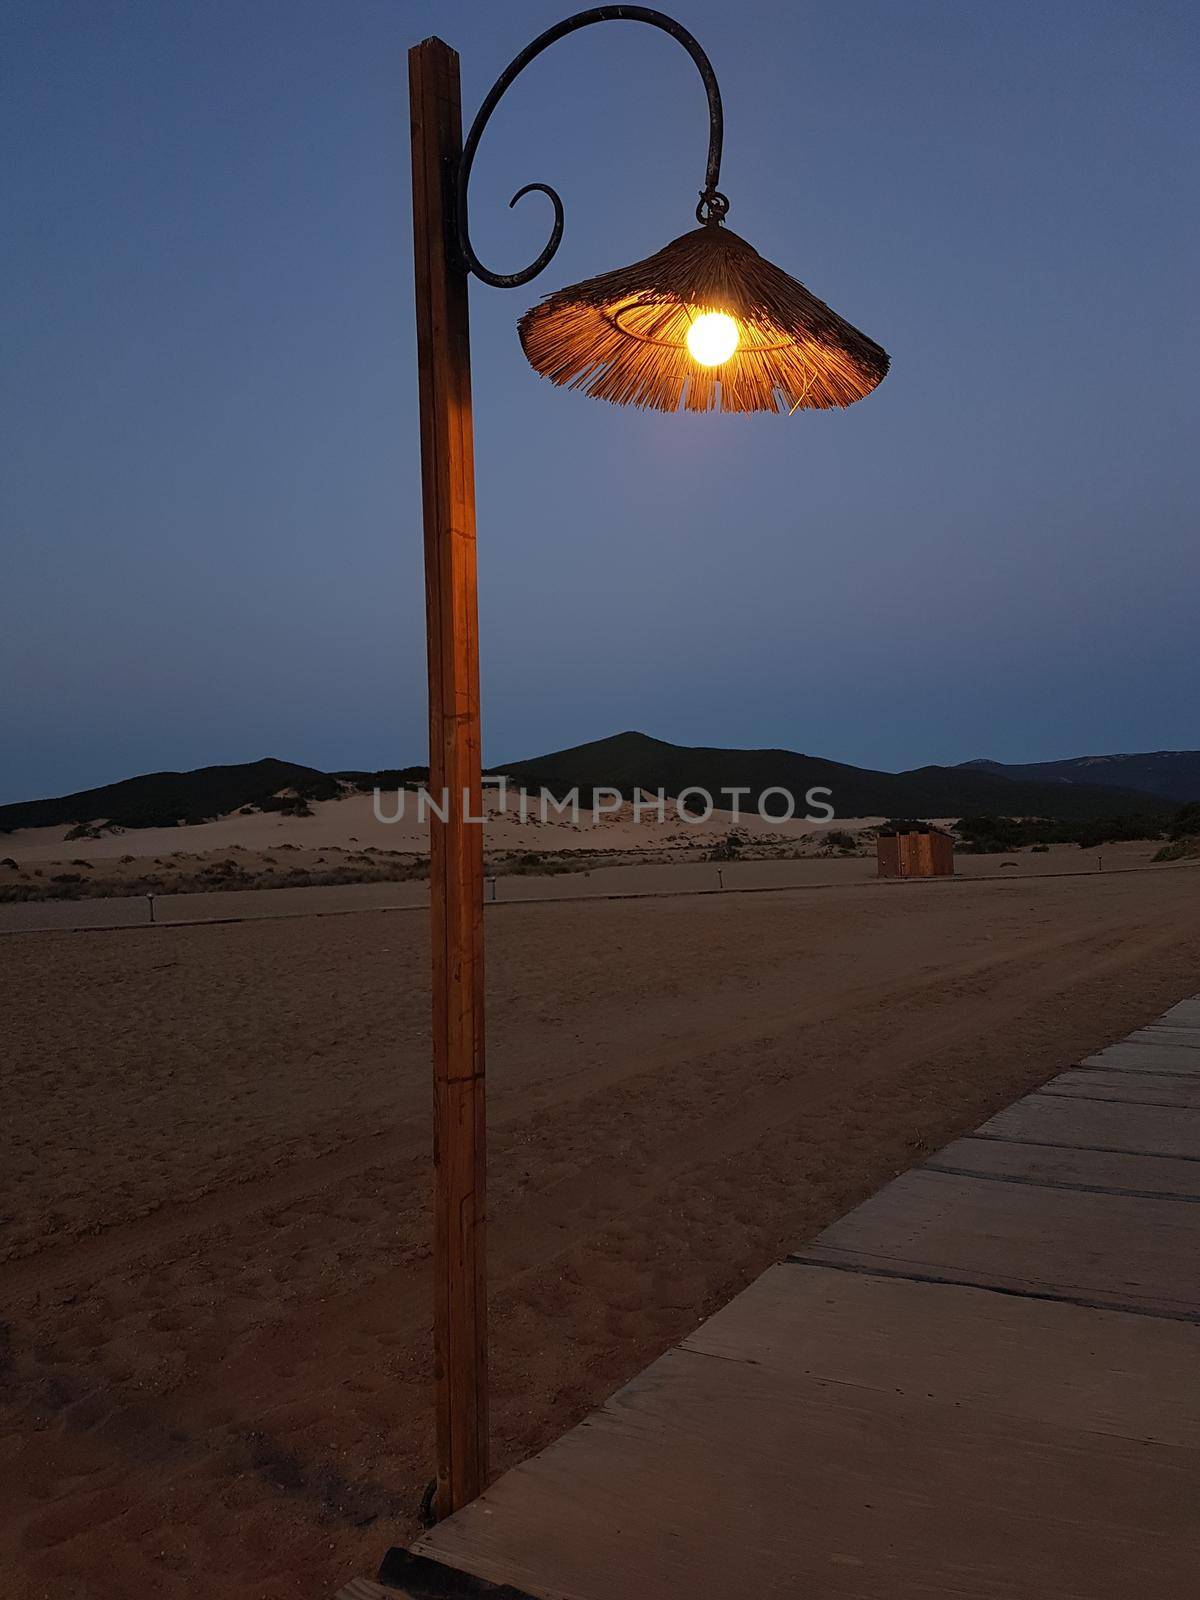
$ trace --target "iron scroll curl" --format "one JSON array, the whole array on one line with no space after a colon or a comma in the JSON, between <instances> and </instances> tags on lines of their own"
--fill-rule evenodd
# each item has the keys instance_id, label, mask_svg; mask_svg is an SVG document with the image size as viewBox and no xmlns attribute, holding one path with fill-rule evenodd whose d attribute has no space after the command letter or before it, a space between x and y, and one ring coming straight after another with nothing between
<instances>
[{"instance_id":1,"label":"iron scroll curl","mask_svg":"<svg viewBox=\"0 0 1200 1600\"><path fill-rule=\"evenodd\" d=\"M654 26L678 41L696 64L707 94L710 129L705 181L696 210L698 222L720 224L728 210L729 201L718 189L723 138L723 114L720 92L711 63L696 39L685 27L659 11L639 6L613 5L588 9L564 20L539 35L506 68L482 102L464 143L456 174L455 215L458 254L464 269L494 287L517 287L536 278L556 255L564 230L564 208L560 196L550 185L534 181L516 191L509 203L511 208L528 193L544 193L551 201L555 218L548 241L533 262L521 271L508 274L495 273L483 265L470 244L468 189L474 158L484 130L499 101L520 72L553 43L586 26L600 22L626 20Z\"/></svg>"}]
</instances>

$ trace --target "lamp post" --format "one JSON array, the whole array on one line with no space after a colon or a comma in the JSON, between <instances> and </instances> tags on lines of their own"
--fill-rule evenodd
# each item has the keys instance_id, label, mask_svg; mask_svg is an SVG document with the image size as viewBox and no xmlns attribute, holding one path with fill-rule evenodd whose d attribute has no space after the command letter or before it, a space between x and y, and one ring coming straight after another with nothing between
<instances>
[{"instance_id":1,"label":"lamp post","mask_svg":"<svg viewBox=\"0 0 1200 1600\"><path fill-rule=\"evenodd\" d=\"M848 405L872 390L888 370L887 354L723 225L730 204L718 188L724 123L719 89L709 59L689 32L662 12L617 4L580 12L544 32L513 60L486 97L462 143L458 55L434 37L409 52L415 272L428 645L430 789L447 814L429 817L433 1015L435 1367L437 1423L436 1514L446 1516L481 1493L487 1479L486 1186L483 1020L483 843L482 816L473 444L467 286L471 274L494 287L517 287L536 277L555 255L563 230L562 200L547 184L526 184L510 203L535 190L549 197L555 214L551 236L533 263L516 274L495 274L482 265L470 242L467 183L480 137L501 96L524 67L557 40L589 24L618 20L646 23L677 39L700 70L709 108L709 146L695 229L646 260L556 292L524 315L518 325L523 350L537 372L602 399L663 410L783 411Z\"/></svg>"}]
</instances>

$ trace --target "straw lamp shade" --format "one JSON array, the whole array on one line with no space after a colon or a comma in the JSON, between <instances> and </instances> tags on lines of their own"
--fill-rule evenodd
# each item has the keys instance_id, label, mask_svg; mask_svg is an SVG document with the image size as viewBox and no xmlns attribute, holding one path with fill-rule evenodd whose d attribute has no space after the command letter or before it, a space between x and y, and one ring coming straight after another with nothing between
<instances>
[{"instance_id":1,"label":"straw lamp shade","mask_svg":"<svg viewBox=\"0 0 1200 1600\"><path fill-rule=\"evenodd\" d=\"M522 346L533 368L552 381L613 402L664 411L786 412L847 406L871 392L888 372L889 358L883 350L721 223L709 221L642 261L552 293L522 317L518 326ZM706 334L715 335L715 345L705 350ZM724 355L736 333L736 349ZM700 318L712 319L692 332Z\"/></svg>"}]
</instances>

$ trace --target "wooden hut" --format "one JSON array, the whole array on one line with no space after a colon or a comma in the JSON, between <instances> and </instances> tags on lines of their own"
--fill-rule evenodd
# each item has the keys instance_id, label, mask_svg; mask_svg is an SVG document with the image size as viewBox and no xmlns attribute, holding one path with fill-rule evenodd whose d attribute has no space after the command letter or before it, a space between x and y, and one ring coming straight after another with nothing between
<instances>
[{"instance_id":1,"label":"wooden hut","mask_svg":"<svg viewBox=\"0 0 1200 1600\"><path fill-rule=\"evenodd\" d=\"M877 841L878 876L885 878L923 878L954 874L954 845L951 835L927 823L914 820L890 823L880 830Z\"/></svg>"}]
</instances>

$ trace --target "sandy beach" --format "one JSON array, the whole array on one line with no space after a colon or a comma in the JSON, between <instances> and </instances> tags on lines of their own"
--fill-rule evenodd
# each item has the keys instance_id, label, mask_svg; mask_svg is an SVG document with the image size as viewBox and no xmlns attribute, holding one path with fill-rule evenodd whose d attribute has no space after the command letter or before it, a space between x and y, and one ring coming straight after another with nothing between
<instances>
[{"instance_id":1,"label":"sandy beach","mask_svg":"<svg viewBox=\"0 0 1200 1600\"><path fill-rule=\"evenodd\" d=\"M11 1600L220 1594L230 1600L322 1600L411 1532L432 1461L426 1205L429 1135L425 918L364 913L139 931L12 934L3 939L6 1104L0 1152L0 1283L6 1314L0 1431L0 1564ZM1198 987L1200 898L1189 870L987 882L511 906L489 920L494 1465L498 1470L549 1441L780 1255L964 1127Z\"/></svg>"},{"instance_id":2,"label":"sandy beach","mask_svg":"<svg viewBox=\"0 0 1200 1600\"><path fill-rule=\"evenodd\" d=\"M101 831L96 838L73 838L64 826L17 830L0 837L0 933L22 929L137 925L150 919L146 896L154 895L157 920L181 921L428 904L428 821L411 792L400 806L393 790L376 801L367 793L312 804L310 816L239 812L190 826ZM665 799L662 812L624 802L596 815L582 806L575 821L530 798L527 811L512 791L484 796L484 850L488 900L567 898L615 893L671 893L730 887L785 887L872 881L876 875L875 847L879 816L771 822L751 811L682 817L674 800ZM1148 867L1160 849L1158 839L1111 843L1086 851L1071 843L981 856L958 849L954 868L959 876L1036 875ZM932 819L949 829L953 819Z\"/></svg>"}]
</instances>

